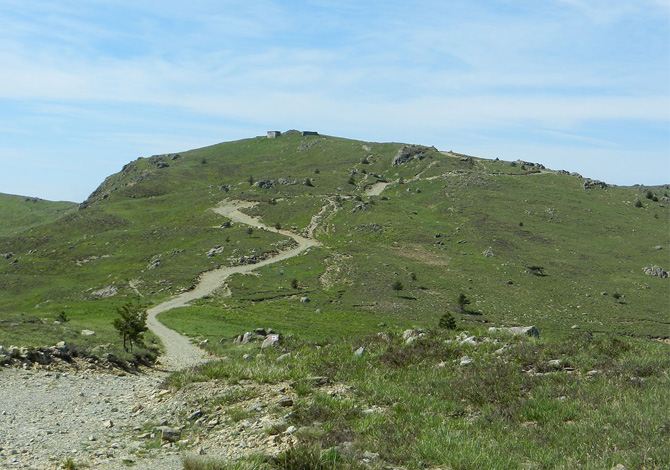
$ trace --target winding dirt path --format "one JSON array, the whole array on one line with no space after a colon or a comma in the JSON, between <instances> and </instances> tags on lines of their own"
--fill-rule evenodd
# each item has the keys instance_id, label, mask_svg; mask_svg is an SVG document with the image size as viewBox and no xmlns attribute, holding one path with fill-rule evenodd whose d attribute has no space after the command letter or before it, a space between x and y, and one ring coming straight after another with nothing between
<instances>
[{"instance_id":1,"label":"winding dirt path","mask_svg":"<svg viewBox=\"0 0 670 470\"><path fill-rule=\"evenodd\" d=\"M255 218L243 213L239 209L252 207L256 204L246 201L234 201L226 200L211 210L237 223L246 224L258 229L281 234L290 237L298 244L294 247L281 252L275 256L266 259L254 264L225 267L203 273L199 279L197 285L193 290L183 293L149 309L147 324L151 331L160 338L165 348L165 353L160 359L160 363L167 369L174 370L192 367L206 360L204 351L191 343L190 339L163 325L157 318L158 314L172 309L186 306L192 301L211 294L218 289L225 285L226 278L234 274L242 274L251 272L261 267L294 257L308 249L320 245L316 240L298 235L290 231L268 227Z\"/></svg>"}]
</instances>

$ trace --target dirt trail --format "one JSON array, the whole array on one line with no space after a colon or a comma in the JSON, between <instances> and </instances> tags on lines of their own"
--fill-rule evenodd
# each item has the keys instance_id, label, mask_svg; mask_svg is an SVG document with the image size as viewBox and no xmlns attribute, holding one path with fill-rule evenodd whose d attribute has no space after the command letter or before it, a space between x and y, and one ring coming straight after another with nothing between
<instances>
[{"instance_id":1,"label":"dirt trail","mask_svg":"<svg viewBox=\"0 0 670 470\"><path fill-rule=\"evenodd\" d=\"M206 360L203 351L191 343L189 339L166 327L156 319L158 314L175 308L186 306L190 302L211 294L225 285L225 281L230 275L249 273L261 267L294 257L308 249L320 245L317 241L301 236L289 231L266 226L257 219L241 212L240 209L252 207L256 204L246 201L234 201L226 200L211 210L230 219L235 223L245 224L261 230L277 233L290 237L298 244L294 247L281 252L275 256L266 259L254 264L225 267L203 273L194 289L174 297L148 310L148 319L147 323L151 331L161 339L165 348L165 354L160 358L160 362L164 367L173 370L191 367Z\"/></svg>"},{"instance_id":2,"label":"dirt trail","mask_svg":"<svg viewBox=\"0 0 670 470\"><path fill-rule=\"evenodd\" d=\"M368 196L379 196L387 186L392 183L378 181L380 182L375 183L368 187L365 191L365 195Z\"/></svg>"}]
</instances>

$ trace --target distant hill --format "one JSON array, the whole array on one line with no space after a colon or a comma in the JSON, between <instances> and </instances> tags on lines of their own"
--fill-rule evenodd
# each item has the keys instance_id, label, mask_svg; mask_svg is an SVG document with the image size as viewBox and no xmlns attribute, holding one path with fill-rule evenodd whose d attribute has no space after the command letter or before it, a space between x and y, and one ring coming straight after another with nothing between
<instances>
[{"instance_id":1,"label":"distant hill","mask_svg":"<svg viewBox=\"0 0 670 470\"><path fill-rule=\"evenodd\" d=\"M15 235L27 229L51 222L59 218L76 209L77 204L70 202L56 202L48 201L37 198L12 195L0 193L0 213L2 220L0 227L0 236L4 236Z\"/></svg>"},{"instance_id":2,"label":"distant hill","mask_svg":"<svg viewBox=\"0 0 670 470\"><path fill-rule=\"evenodd\" d=\"M225 218L209 210L226 198L258 202L247 214L259 216L266 225L279 226L317 238L324 245L296 258L258 270L258 276L237 276L228 283L233 296L217 295L165 317L169 323L179 314L183 329L207 336L265 325L314 338L335 337L374 331L379 323L399 326L433 326L444 311L452 310L460 324L507 325L536 325L543 334L563 336L576 329L652 338L669 336L668 279L646 275L643 268L657 265L669 271L669 187L617 187L590 181L565 171L550 170L532 162L492 161L417 145L365 142L289 131L276 138L257 137L193 150L138 159L106 179L78 210L74 203L57 203L6 196L0 197L3 220L0 235L0 260L0 337L4 341L46 343L61 339L92 344L114 336L110 321L115 307L138 295L151 304L194 286L200 272L265 256L290 242L285 236L236 224L226 228ZM71 320L67 330L51 321L63 311ZM461 292L472 301L465 312L454 306ZM99 336L83 339L75 332L83 327L97 331Z\"/></svg>"}]
</instances>

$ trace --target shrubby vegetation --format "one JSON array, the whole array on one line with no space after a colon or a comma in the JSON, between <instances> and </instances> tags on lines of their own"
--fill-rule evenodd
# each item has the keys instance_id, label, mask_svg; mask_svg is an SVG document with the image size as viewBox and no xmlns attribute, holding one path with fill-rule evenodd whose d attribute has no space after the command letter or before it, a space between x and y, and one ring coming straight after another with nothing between
<instances>
[{"instance_id":1,"label":"shrubby vegetation","mask_svg":"<svg viewBox=\"0 0 670 470\"><path fill-rule=\"evenodd\" d=\"M365 453L378 454L378 464L416 469L430 467L470 469L567 468L611 468L620 463L630 468L657 469L670 465L670 420L665 412L670 405L670 384L667 374L670 364L664 345L624 340L604 334L581 333L571 341L536 339L472 329L468 332L443 330L426 332L418 340L406 345L400 332L389 331L347 342L316 344L289 337L278 350L264 350L264 357L249 360L235 359L253 351L243 346L218 346L214 349L229 358L174 375L166 385L178 388L191 381L216 380L234 384L244 379L268 384L291 380L297 398L284 426L296 426L300 446L279 458L252 459L247 462L207 464L191 461L185 468L195 470L214 468L267 469L312 468L335 469L356 468ZM352 388L346 396L328 395L305 377L326 376L332 381ZM459 340L468 334L476 338L476 346ZM367 353L354 358L353 351L364 344ZM468 366L459 365L463 355L474 359ZM290 352L291 359L276 363L276 357ZM269 435L284 429L265 429Z\"/></svg>"}]
</instances>

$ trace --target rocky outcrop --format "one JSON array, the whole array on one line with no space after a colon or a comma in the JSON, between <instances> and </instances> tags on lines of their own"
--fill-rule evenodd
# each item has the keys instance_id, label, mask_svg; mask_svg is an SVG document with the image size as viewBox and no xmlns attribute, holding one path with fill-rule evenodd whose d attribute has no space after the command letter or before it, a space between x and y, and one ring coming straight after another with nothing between
<instances>
[{"instance_id":1,"label":"rocky outcrop","mask_svg":"<svg viewBox=\"0 0 670 470\"><path fill-rule=\"evenodd\" d=\"M491 333L495 333L499 331L506 332L515 335L525 335L534 337L539 339L540 335L539 332L535 326L528 326L526 327L510 327L506 328L502 327L497 328L495 327L490 327L488 331Z\"/></svg>"},{"instance_id":2,"label":"rocky outcrop","mask_svg":"<svg viewBox=\"0 0 670 470\"><path fill-rule=\"evenodd\" d=\"M643 270L646 275L655 276L661 278L667 278L669 277L668 272L667 272L662 268L658 266L649 266L651 267L647 267L643 268Z\"/></svg>"},{"instance_id":3,"label":"rocky outcrop","mask_svg":"<svg viewBox=\"0 0 670 470\"><path fill-rule=\"evenodd\" d=\"M609 187L610 186L606 183L598 180L593 180L587 179L583 184L584 189L586 190L596 188L605 189Z\"/></svg>"},{"instance_id":4,"label":"rocky outcrop","mask_svg":"<svg viewBox=\"0 0 670 470\"><path fill-rule=\"evenodd\" d=\"M108 286L90 293L89 298L94 299L100 299L109 298L117 295L118 291L117 287L112 286Z\"/></svg>"},{"instance_id":5,"label":"rocky outcrop","mask_svg":"<svg viewBox=\"0 0 670 470\"><path fill-rule=\"evenodd\" d=\"M515 164L539 170L547 169L546 168L543 164L530 162L523 161L521 160L517 160Z\"/></svg>"},{"instance_id":6,"label":"rocky outcrop","mask_svg":"<svg viewBox=\"0 0 670 470\"><path fill-rule=\"evenodd\" d=\"M295 180L283 178L275 179L262 179L256 182L254 185L255 186L262 189L269 189L276 185L297 185L299 182Z\"/></svg>"},{"instance_id":7,"label":"rocky outcrop","mask_svg":"<svg viewBox=\"0 0 670 470\"><path fill-rule=\"evenodd\" d=\"M422 160L427 157L427 152L431 149L425 146L411 145L406 145L401 147L392 162L392 166L398 166L406 163L412 160Z\"/></svg>"}]
</instances>

